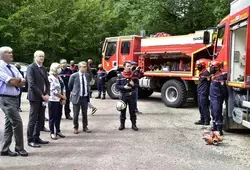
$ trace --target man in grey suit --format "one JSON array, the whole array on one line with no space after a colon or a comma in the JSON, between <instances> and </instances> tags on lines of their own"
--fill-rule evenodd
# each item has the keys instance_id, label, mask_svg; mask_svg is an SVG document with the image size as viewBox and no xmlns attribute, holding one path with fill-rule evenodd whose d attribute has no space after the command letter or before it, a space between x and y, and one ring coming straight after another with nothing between
<instances>
[{"instance_id":1,"label":"man in grey suit","mask_svg":"<svg viewBox=\"0 0 250 170\"><path fill-rule=\"evenodd\" d=\"M90 87L89 83L91 80L91 76L88 72L87 74L87 63L83 61L78 64L79 70L79 72L77 72L71 75L68 86L71 93L71 101L73 105L73 110L74 114L73 118L74 128L74 134L78 134L79 133L78 131L79 125L78 120L80 109L82 110L82 115L83 131L88 133L92 132L88 129L87 125L88 126L87 112L89 99L90 93Z\"/></svg>"},{"instance_id":2,"label":"man in grey suit","mask_svg":"<svg viewBox=\"0 0 250 170\"><path fill-rule=\"evenodd\" d=\"M45 107L43 103L48 101L48 96L50 91L49 87L50 88L46 69L43 65L45 55L43 51L36 51L34 54L34 63L29 66L27 72L28 92L28 98L30 105L30 110L28 128L27 133L28 145L31 147L41 147L40 144L47 144L50 142L46 141L43 141L40 137L40 132L44 124L45 112Z\"/></svg>"}]
</instances>

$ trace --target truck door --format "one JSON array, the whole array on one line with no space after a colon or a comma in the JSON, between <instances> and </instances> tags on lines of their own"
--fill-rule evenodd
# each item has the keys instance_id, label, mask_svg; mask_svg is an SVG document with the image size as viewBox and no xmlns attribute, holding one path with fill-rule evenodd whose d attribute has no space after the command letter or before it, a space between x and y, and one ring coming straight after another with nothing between
<instances>
[{"instance_id":1,"label":"truck door","mask_svg":"<svg viewBox=\"0 0 250 170\"><path fill-rule=\"evenodd\" d=\"M245 79L246 57L246 53L247 45L246 47L247 39L247 21L243 21L231 27L231 51L231 62L230 66L231 70L230 79L231 82L244 83Z\"/></svg>"},{"instance_id":2,"label":"truck door","mask_svg":"<svg viewBox=\"0 0 250 170\"><path fill-rule=\"evenodd\" d=\"M119 46L121 46L119 54L120 58L119 56L119 66L122 67L124 62L127 60L131 60L131 61L133 60L132 57L129 57L131 53L131 41L127 40L123 41L121 41L121 45Z\"/></svg>"}]
</instances>

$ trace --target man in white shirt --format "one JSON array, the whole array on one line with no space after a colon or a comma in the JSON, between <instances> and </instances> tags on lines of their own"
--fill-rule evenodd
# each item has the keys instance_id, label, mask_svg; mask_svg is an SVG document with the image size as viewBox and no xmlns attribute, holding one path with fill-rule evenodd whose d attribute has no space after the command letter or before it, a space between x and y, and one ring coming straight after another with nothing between
<instances>
[{"instance_id":1,"label":"man in white shirt","mask_svg":"<svg viewBox=\"0 0 250 170\"><path fill-rule=\"evenodd\" d=\"M77 72L71 75L68 86L71 93L71 101L73 105L73 109L74 115L73 119L74 127L74 133L77 134L80 132L78 130L79 126L78 120L80 109L82 109L82 115L83 131L89 133L91 132L88 128L87 112L89 99L90 94L89 83L91 81L91 77L87 72L87 63L83 61L78 64L79 68L79 72Z\"/></svg>"}]
</instances>

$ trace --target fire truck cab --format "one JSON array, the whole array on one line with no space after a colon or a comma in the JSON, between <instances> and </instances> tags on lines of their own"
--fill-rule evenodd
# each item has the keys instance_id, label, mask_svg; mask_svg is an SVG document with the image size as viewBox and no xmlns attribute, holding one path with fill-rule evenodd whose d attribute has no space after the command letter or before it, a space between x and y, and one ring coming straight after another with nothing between
<instances>
[{"instance_id":1,"label":"fire truck cab","mask_svg":"<svg viewBox=\"0 0 250 170\"><path fill-rule=\"evenodd\" d=\"M250 21L249 17L250 13L250 1L242 0L236 0L231 3L230 8L230 14L221 21L217 28L217 37L215 42L214 55L214 59L224 62L224 69L228 74L228 80L227 84L228 90L228 99L225 103L224 112L223 114L224 118L224 130L228 131L234 129L241 129L244 127L250 128L249 110L250 106L250 95L249 97L250 82Z\"/></svg>"}]
</instances>

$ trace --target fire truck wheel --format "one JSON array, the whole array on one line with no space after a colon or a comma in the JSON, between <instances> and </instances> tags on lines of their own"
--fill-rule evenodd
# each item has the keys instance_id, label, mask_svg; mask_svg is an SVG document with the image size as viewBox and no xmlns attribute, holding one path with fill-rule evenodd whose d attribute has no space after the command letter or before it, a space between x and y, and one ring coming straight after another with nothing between
<instances>
[{"instance_id":1,"label":"fire truck wheel","mask_svg":"<svg viewBox=\"0 0 250 170\"><path fill-rule=\"evenodd\" d=\"M164 102L166 106L175 108L182 107L186 102L187 96L187 92L185 86L181 81L177 80L169 80L163 84L161 91L161 95L162 99Z\"/></svg>"},{"instance_id":2,"label":"fire truck wheel","mask_svg":"<svg viewBox=\"0 0 250 170\"><path fill-rule=\"evenodd\" d=\"M145 89L139 88L138 94L139 98L147 98L153 94L153 90L149 89Z\"/></svg>"},{"instance_id":3,"label":"fire truck wheel","mask_svg":"<svg viewBox=\"0 0 250 170\"><path fill-rule=\"evenodd\" d=\"M119 92L116 87L116 77L114 77L110 79L107 83L107 92L110 98L114 99L118 99L119 97Z\"/></svg>"}]
</instances>

